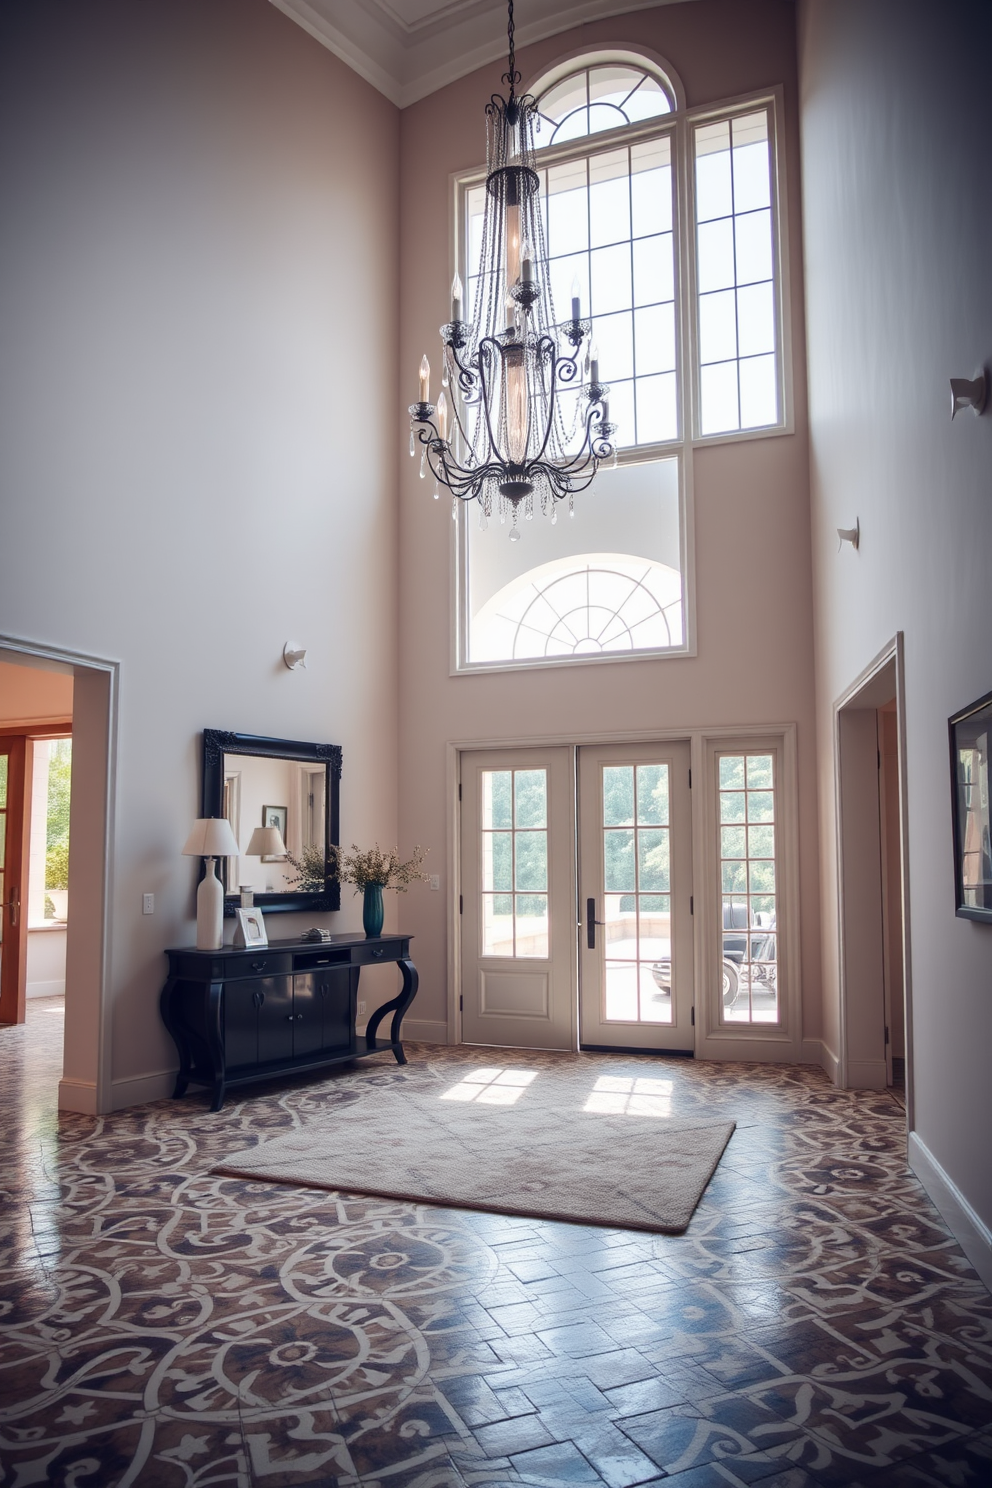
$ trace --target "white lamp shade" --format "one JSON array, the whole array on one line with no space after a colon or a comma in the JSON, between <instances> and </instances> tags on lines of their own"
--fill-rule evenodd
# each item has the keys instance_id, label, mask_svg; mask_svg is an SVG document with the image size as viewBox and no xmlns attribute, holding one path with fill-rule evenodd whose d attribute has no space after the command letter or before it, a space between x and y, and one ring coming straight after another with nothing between
<instances>
[{"instance_id":1,"label":"white lamp shade","mask_svg":"<svg viewBox=\"0 0 992 1488\"><path fill-rule=\"evenodd\" d=\"M255 827L246 850L246 855L257 856L285 857L288 852L281 833L277 827Z\"/></svg>"},{"instance_id":2,"label":"white lamp shade","mask_svg":"<svg viewBox=\"0 0 992 1488\"><path fill-rule=\"evenodd\" d=\"M209 818L196 820L183 849L183 855L211 857L223 857L239 855L239 847L227 818Z\"/></svg>"}]
</instances>

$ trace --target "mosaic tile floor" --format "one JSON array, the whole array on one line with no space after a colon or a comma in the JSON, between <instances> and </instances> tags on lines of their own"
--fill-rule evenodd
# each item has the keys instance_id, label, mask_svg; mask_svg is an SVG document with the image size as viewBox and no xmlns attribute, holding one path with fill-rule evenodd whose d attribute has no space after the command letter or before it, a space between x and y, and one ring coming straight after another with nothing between
<instances>
[{"instance_id":1,"label":"mosaic tile floor","mask_svg":"<svg viewBox=\"0 0 992 1488\"><path fill-rule=\"evenodd\" d=\"M211 1116L201 1095L96 1119L56 1114L61 1008L49 1000L33 1003L27 1027L0 1029L0 1245L0 1484L279 1488L302 1484L432 1488L670 1483L682 1488L751 1484L780 1488L992 1484L992 1301L904 1164L904 1113L891 1096L836 1092L815 1069L713 1064L596 1055L562 1056L409 1046L409 1066L372 1063L336 1070L327 1080L273 1082ZM334 1107L378 1082L395 1087L504 1062L551 1080L561 1057L590 1074L667 1082L673 1114L731 1115L739 1127L684 1237L672 1237L525 1220L235 1181L209 1173L220 1156L290 1127L333 1120Z\"/></svg>"}]
</instances>

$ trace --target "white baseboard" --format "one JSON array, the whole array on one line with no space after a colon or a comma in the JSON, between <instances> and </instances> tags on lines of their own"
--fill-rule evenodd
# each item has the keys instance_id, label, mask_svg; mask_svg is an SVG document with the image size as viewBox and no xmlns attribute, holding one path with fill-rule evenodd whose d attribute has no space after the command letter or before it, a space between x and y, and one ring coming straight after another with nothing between
<instances>
[{"instance_id":1,"label":"white baseboard","mask_svg":"<svg viewBox=\"0 0 992 1488\"><path fill-rule=\"evenodd\" d=\"M112 1081L111 1110L117 1111L133 1105L143 1104L167 1098L171 1095L175 1085L175 1072L165 1071L120 1079Z\"/></svg>"},{"instance_id":2,"label":"white baseboard","mask_svg":"<svg viewBox=\"0 0 992 1488\"><path fill-rule=\"evenodd\" d=\"M908 1139L908 1159L910 1167L919 1179L947 1225L988 1288L992 1291L992 1232L916 1133L910 1131Z\"/></svg>"},{"instance_id":3,"label":"white baseboard","mask_svg":"<svg viewBox=\"0 0 992 1488\"><path fill-rule=\"evenodd\" d=\"M840 1057L821 1040L821 1064L834 1086L840 1086Z\"/></svg>"},{"instance_id":4,"label":"white baseboard","mask_svg":"<svg viewBox=\"0 0 992 1488\"><path fill-rule=\"evenodd\" d=\"M26 999L65 995L65 981L64 976L62 979L28 982L26 986Z\"/></svg>"},{"instance_id":5,"label":"white baseboard","mask_svg":"<svg viewBox=\"0 0 992 1488\"><path fill-rule=\"evenodd\" d=\"M70 1078L62 1078L59 1083L58 1092L58 1109L80 1114L97 1115L97 1095L95 1082L77 1080Z\"/></svg>"},{"instance_id":6,"label":"white baseboard","mask_svg":"<svg viewBox=\"0 0 992 1488\"><path fill-rule=\"evenodd\" d=\"M449 1043L447 1023L442 1021L409 1019L403 1019L401 1027L401 1039L413 1042L420 1042L445 1045ZM378 1041L389 1036L389 1019L385 1019L380 1023L377 1033ZM356 1032L361 1036L365 1036L367 1023L356 1024Z\"/></svg>"},{"instance_id":7,"label":"white baseboard","mask_svg":"<svg viewBox=\"0 0 992 1488\"><path fill-rule=\"evenodd\" d=\"M411 1041L442 1045L447 1045L449 1041L448 1034L448 1025L444 1021L405 1019L401 1028L402 1037Z\"/></svg>"},{"instance_id":8,"label":"white baseboard","mask_svg":"<svg viewBox=\"0 0 992 1488\"><path fill-rule=\"evenodd\" d=\"M886 1090L888 1082L886 1061L882 1060L848 1060L846 1088L851 1089Z\"/></svg>"}]
</instances>

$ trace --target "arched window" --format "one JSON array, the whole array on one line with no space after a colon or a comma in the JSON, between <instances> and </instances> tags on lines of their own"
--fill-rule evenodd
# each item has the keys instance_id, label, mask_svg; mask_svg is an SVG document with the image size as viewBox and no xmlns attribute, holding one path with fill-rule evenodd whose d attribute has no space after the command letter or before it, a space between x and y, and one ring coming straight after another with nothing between
<instances>
[{"instance_id":1,"label":"arched window","mask_svg":"<svg viewBox=\"0 0 992 1488\"><path fill-rule=\"evenodd\" d=\"M668 650L683 644L682 585L680 573L664 564L628 554L594 553L554 561L531 570L512 581L489 600L475 619L473 638L477 659L483 661L595 655L650 650Z\"/></svg>"},{"instance_id":2,"label":"arched window","mask_svg":"<svg viewBox=\"0 0 992 1488\"><path fill-rule=\"evenodd\" d=\"M641 68L630 65L604 63L583 68L554 83L537 96L542 126L548 126L549 134L543 143L558 143L668 114L673 111L674 103L670 90L660 78Z\"/></svg>"}]
</instances>

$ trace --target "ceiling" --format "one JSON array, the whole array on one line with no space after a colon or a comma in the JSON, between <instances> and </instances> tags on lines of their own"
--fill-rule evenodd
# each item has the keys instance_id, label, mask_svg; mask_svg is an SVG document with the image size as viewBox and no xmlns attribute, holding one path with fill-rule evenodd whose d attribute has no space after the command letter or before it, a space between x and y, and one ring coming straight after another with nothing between
<instances>
[{"instance_id":1,"label":"ceiling","mask_svg":"<svg viewBox=\"0 0 992 1488\"><path fill-rule=\"evenodd\" d=\"M280 9L401 108L485 64L505 60L507 11L504 0L271 0ZM526 45L591 20L686 0L521 0L515 8L517 45Z\"/></svg>"}]
</instances>

